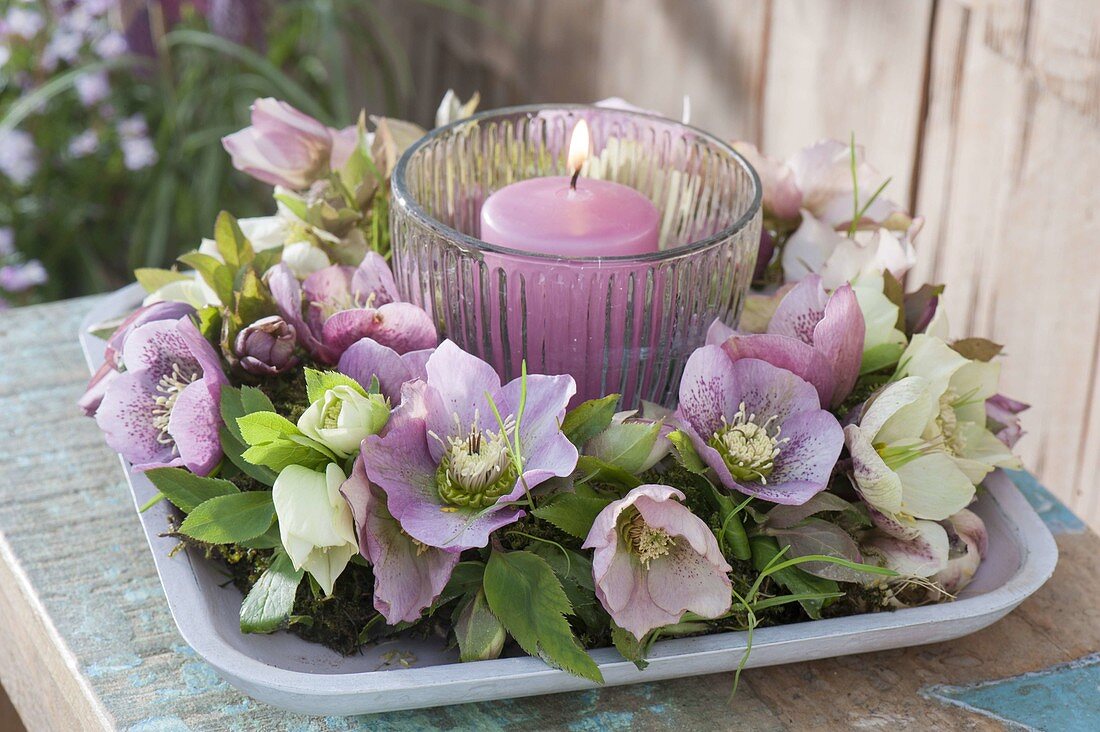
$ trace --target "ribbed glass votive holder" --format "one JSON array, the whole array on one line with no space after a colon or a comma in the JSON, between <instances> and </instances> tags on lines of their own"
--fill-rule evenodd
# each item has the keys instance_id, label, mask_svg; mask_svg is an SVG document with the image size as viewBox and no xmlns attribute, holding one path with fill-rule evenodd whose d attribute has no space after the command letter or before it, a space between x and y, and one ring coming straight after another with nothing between
<instances>
[{"instance_id":1,"label":"ribbed glass votive holder","mask_svg":"<svg viewBox=\"0 0 1100 732\"><path fill-rule=\"evenodd\" d=\"M529 373L571 374L578 384L577 402L616 392L623 395L623 408L636 408L642 400L673 406L686 357L704 342L706 330L716 318L735 325L752 275L761 231L761 185L753 169L729 145L703 131L660 117L589 106L562 105L519 107L483 113L433 131L406 150L393 175L392 246L395 277L404 297L431 312L444 336L493 365L505 381L519 375L524 358ZM659 251L640 255L570 257L519 251L479 240L480 210L487 196L510 183L536 177L566 174L566 157L571 131L580 117L590 125L593 152L581 176L615 181L632 187L650 199L661 214Z\"/></svg>"}]
</instances>

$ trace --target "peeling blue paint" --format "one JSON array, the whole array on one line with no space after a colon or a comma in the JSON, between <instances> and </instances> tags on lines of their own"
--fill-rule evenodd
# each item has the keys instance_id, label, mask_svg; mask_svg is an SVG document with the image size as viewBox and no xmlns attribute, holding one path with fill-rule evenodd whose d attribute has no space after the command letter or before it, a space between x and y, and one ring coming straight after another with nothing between
<instances>
[{"instance_id":1,"label":"peeling blue paint","mask_svg":"<svg viewBox=\"0 0 1100 732\"><path fill-rule=\"evenodd\" d=\"M128 728L128 732L191 732L191 728L178 717L171 716L169 717L155 717L136 723Z\"/></svg>"},{"instance_id":2,"label":"peeling blue paint","mask_svg":"<svg viewBox=\"0 0 1100 732\"><path fill-rule=\"evenodd\" d=\"M1005 470L1006 475L1010 478L1054 534L1079 533L1085 531L1086 526L1075 514L1048 491L1033 475L1026 471Z\"/></svg>"},{"instance_id":3,"label":"peeling blue paint","mask_svg":"<svg viewBox=\"0 0 1100 732\"><path fill-rule=\"evenodd\" d=\"M933 686L922 691L923 696L976 712L1015 727L1030 730L1069 732L1094 732L1100 729L1100 652L1071 662L1005 679L960 686Z\"/></svg>"}]
</instances>

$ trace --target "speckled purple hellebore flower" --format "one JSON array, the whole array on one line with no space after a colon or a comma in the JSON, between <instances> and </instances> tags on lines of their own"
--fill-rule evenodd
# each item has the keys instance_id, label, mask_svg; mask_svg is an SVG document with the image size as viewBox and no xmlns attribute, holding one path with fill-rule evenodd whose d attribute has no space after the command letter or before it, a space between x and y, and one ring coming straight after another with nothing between
<instances>
[{"instance_id":1,"label":"speckled purple hellebore flower","mask_svg":"<svg viewBox=\"0 0 1100 732\"><path fill-rule=\"evenodd\" d=\"M371 387L373 379L377 378L380 393L388 399L391 405L396 405L401 399L402 385L410 381L427 379L426 363L435 349L428 349L412 351L402 354L369 338L363 338L350 346L341 356L337 366L338 371L354 379L367 389Z\"/></svg>"},{"instance_id":2,"label":"speckled purple hellebore flower","mask_svg":"<svg viewBox=\"0 0 1100 732\"><path fill-rule=\"evenodd\" d=\"M370 338L400 353L434 347L438 339L433 320L424 310L410 303L397 301L397 289L392 274L382 257L370 251L358 268L334 265L310 274L301 285L285 263L277 265L268 272L267 281L281 316L295 328L300 344L317 360L326 364L336 364L345 350L361 338Z\"/></svg>"},{"instance_id":3,"label":"speckled purple hellebore flower","mask_svg":"<svg viewBox=\"0 0 1100 732\"><path fill-rule=\"evenodd\" d=\"M517 472L507 441L514 440L522 387L518 378L503 386L492 367L446 340L427 360L427 382L414 382L405 386L401 405L394 411L384 436L370 436L363 442L362 453L366 475L386 493L389 511L408 535L425 545L456 551L488 545L490 532L518 520L524 512L512 504L550 477L571 475L579 453L558 427L576 387L572 376L529 375L526 380L526 406L518 425L522 473ZM502 430L491 405L495 405L506 428Z\"/></svg>"},{"instance_id":4,"label":"speckled purple hellebore flower","mask_svg":"<svg viewBox=\"0 0 1100 732\"><path fill-rule=\"evenodd\" d=\"M846 283L827 295L819 275L808 275L783 297L763 334L740 334L718 323L708 335L708 342L714 342L723 328L726 339L721 345L731 359L757 358L792 372L813 385L823 406L837 406L849 395L859 374L865 334L865 322L852 288Z\"/></svg>"},{"instance_id":5,"label":"speckled purple hellebore flower","mask_svg":"<svg viewBox=\"0 0 1100 732\"><path fill-rule=\"evenodd\" d=\"M95 416L108 444L140 470L164 466L184 466L198 475L207 475L222 457L219 435L221 420L219 409L221 387L226 383L217 352L202 336L188 316L177 321L163 320L147 323L134 329L126 339L122 355L127 370L111 381Z\"/></svg>"},{"instance_id":6,"label":"speckled purple hellebore flower","mask_svg":"<svg viewBox=\"0 0 1100 732\"><path fill-rule=\"evenodd\" d=\"M680 387L677 420L704 462L715 471L724 487L779 504L800 505L825 488L844 443L844 434L835 416L821 408L815 388L791 372L753 357L732 362L720 347L705 346L696 350L687 362Z\"/></svg>"},{"instance_id":7,"label":"speckled purple hellebore flower","mask_svg":"<svg viewBox=\"0 0 1100 732\"><path fill-rule=\"evenodd\" d=\"M707 618L719 617L731 607L731 583L727 575L731 570L707 524L678 502L684 500L684 494L675 488L650 484L634 488L622 499L609 504L596 518L583 546L593 550L593 578L597 597L616 623L640 640L651 630L678 622L687 610Z\"/></svg>"},{"instance_id":8,"label":"speckled purple hellebore flower","mask_svg":"<svg viewBox=\"0 0 1100 732\"><path fill-rule=\"evenodd\" d=\"M144 306L135 311L125 319L107 341L104 353L104 361L90 381L84 395L77 402L85 416L94 416L99 407L108 386L119 374L123 366L122 355L125 342L134 329L147 323L160 320L178 320L195 312L194 308L187 303L163 301Z\"/></svg>"},{"instance_id":9,"label":"speckled purple hellebore flower","mask_svg":"<svg viewBox=\"0 0 1100 732\"><path fill-rule=\"evenodd\" d=\"M360 456L355 462L352 473L340 489L351 509L357 533L360 554L373 565L374 583L374 606L390 625L416 621L424 610L440 595L462 553L427 546L407 535L388 510L386 493L369 482Z\"/></svg>"}]
</instances>

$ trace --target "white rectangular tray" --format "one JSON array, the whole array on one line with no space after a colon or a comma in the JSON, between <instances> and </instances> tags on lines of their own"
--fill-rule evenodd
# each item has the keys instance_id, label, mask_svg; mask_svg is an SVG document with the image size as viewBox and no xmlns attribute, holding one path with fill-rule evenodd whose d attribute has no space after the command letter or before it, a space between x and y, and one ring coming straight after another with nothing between
<instances>
[{"instance_id":1,"label":"white rectangular tray","mask_svg":"<svg viewBox=\"0 0 1100 732\"><path fill-rule=\"evenodd\" d=\"M193 550L169 555L177 541L157 536L167 530L170 506L162 500L140 517L174 620L185 641L230 683L257 700L300 713L346 715L419 708L585 689L597 686L526 656L459 664L456 653L444 652L442 641L395 640L363 649L363 654L347 657L284 632L267 635L243 635L239 630L240 593L231 585L224 587L225 573ZM972 508L984 519L989 533L989 554L972 583L954 603L757 629L747 667L758 667L945 641L982 629L1009 613L1053 574L1058 550L1048 529L1006 475L996 473L987 480L988 489ZM729 632L699 637L659 641L653 646L648 667L642 672L611 648L591 651L609 686L733 670L739 665L746 643L745 633ZM122 315L140 302L141 290L134 284L103 299L84 320L79 337L91 371L102 362L104 343L87 331L91 325ZM143 475L132 473L122 461L137 507L155 496L155 489Z\"/></svg>"}]
</instances>

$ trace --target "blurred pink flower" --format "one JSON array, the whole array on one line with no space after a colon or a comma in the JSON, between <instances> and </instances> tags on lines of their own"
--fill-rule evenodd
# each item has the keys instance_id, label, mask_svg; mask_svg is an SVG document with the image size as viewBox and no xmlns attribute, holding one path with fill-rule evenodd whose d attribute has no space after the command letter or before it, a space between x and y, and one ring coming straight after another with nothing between
<instances>
[{"instance_id":1,"label":"blurred pink flower","mask_svg":"<svg viewBox=\"0 0 1100 732\"><path fill-rule=\"evenodd\" d=\"M252 107L250 126L223 138L223 146L230 153L234 167L265 183L301 190L323 177L331 169L342 163L350 153L353 145L348 145L348 129L338 131L328 127L284 102L271 98L262 98L255 101Z\"/></svg>"}]
</instances>

